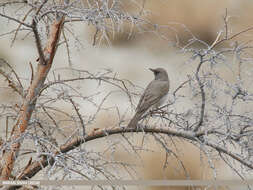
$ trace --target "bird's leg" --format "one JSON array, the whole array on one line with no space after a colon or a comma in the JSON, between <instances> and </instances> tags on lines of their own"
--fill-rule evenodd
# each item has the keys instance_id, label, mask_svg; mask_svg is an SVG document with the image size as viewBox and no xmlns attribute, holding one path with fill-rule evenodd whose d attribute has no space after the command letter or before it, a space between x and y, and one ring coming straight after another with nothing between
<instances>
[{"instance_id":1,"label":"bird's leg","mask_svg":"<svg viewBox=\"0 0 253 190\"><path fill-rule=\"evenodd\" d=\"M149 110L149 114L152 118L153 116L153 110Z\"/></svg>"},{"instance_id":2,"label":"bird's leg","mask_svg":"<svg viewBox=\"0 0 253 190\"><path fill-rule=\"evenodd\" d=\"M161 117L164 117L166 115L166 111L165 111L161 109L160 112Z\"/></svg>"}]
</instances>

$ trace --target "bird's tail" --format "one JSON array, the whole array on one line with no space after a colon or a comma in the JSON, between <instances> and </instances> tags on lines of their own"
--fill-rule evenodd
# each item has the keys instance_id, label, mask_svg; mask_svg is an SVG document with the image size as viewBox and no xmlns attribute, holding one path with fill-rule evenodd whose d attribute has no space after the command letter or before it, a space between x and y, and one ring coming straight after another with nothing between
<instances>
[{"instance_id":1,"label":"bird's tail","mask_svg":"<svg viewBox=\"0 0 253 190\"><path fill-rule=\"evenodd\" d=\"M127 127L128 128L136 128L137 126L137 124L140 119L142 114L138 113L136 113L129 123Z\"/></svg>"}]
</instances>

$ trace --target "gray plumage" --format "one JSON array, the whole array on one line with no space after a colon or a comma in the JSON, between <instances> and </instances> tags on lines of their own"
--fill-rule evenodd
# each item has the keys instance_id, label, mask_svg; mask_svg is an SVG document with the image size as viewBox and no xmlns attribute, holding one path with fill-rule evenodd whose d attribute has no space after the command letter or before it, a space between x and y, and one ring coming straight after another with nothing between
<instances>
[{"instance_id":1,"label":"gray plumage","mask_svg":"<svg viewBox=\"0 0 253 190\"><path fill-rule=\"evenodd\" d=\"M169 80L168 75L165 69L161 68L156 68L158 69L150 69L154 74L155 75L155 79L151 81L147 87L146 88L140 99L136 109L136 112L134 116L131 120L128 125L128 128L135 128L138 122L141 118L143 114L151 108L157 108L164 103L165 99L166 96L169 90Z\"/></svg>"}]
</instances>

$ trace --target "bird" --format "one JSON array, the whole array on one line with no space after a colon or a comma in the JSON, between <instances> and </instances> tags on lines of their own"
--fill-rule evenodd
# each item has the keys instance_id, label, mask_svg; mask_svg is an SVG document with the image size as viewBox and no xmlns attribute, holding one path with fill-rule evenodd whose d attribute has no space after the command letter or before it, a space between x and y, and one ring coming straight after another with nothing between
<instances>
[{"instance_id":1,"label":"bird","mask_svg":"<svg viewBox=\"0 0 253 190\"><path fill-rule=\"evenodd\" d=\"M136 128L137 126L138 121L141 119L142 115L146 112L151 108L157 108L163 104L165 102L167 93L168 93L170 87L170 83L168 75L166 70L162 68L158 68L154 69L150 68L148 69L152 71L154 75L154 79L149 83L141 97L138 104L136 108L136 112L127 126L127 128Z\"/></svg>"}]
</instances>

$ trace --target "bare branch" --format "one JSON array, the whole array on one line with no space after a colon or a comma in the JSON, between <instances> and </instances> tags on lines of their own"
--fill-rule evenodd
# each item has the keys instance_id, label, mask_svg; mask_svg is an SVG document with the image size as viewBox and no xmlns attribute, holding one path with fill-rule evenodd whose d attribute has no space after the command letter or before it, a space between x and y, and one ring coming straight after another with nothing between
<instances>
[{"instance_id":1,"label":"bare branch","mask_svg":"<svg viewBox=\"0 0 253 190\"><path fill-rule=\"evenodd\" d=\"M204 87L203 83L201 82L199 76L199 72L201 67L204 62L203 57L202 55L198 56L200 57L200 63L199 63L197 68L196 71L195 75L200 89L201 95L201 99L202 101L201 106L200 117L199 122L195 128L193 130L194 132L198 131L198 130L201 126L203 124L205 109L205 100L206 102Z\"/></svg>"},{"instance_id":2,"label":"bare branch","mask_svg":"<svg viewBox=\"0 0 253 190\"><path fill-rule=\"evenodd\" d=\"M56 47L60 34L61 28L64 18L56 21L52 26L51 37L48 41L48 43L45 54L47 58L47 65L43 65L39 64L37 70L36 77L33 81L30 87L26 96L16 124L14 126L11 133L11 139L14 143L12 145L10 150L6 150L3 156L6 164L2 170L1 179L8 179L11 174L14 164L16 157L20 147L20 142L15 142L26 130L30 119L35 107L36 102L38 93L40 92L39 89L41 89L52 64L56 49Z\"/></svg>"},{"instance_id":3,"label":"bare branch","mask_svg":"<svg viewBox=\"0 0 253 190\"><path fill-rule=\"evenodd\" d=\"M14 18L1 13L0 12L0 16L8 19L16 22L20 24L29 28L32 28L32 25L30 25L21 21L19 21L19 20Z\"/></svg>"},{"instance_id":4,"label":"bare branch","mask_svg":"<svg viewBox=\"0 0 253 190\"><path fill-rule=\"evenodd\" d=\"M15 91L21 96L23 97L23 86L17 73L16 72L8 62L3 59L0 58L0 65L7 65L11 70L11 71L14 75L17 80L19 85L15 84L14 80L11 78L12 77L1 69L0 70L0 74L4 76L8 82L10 87Z\"/></svg>"},{"instance_id":5,"label":"bare branch","mask_svg":"<svg viewBox=\"0 0 253 190\"><path fill-rule=\"evenodd\" d=\"M12 41L11 43L11 47L13 45L15 41L19 31L20 31L20 29L22 25L21 23L17 28ZM22 20L23 23L27 18L28 16L32 11L34 9L30 9L25 15L23 19Z\"/></svg>"},{"instance_id":6,"label":"bare branch","mask_svg":"<svg viewBox=\"0 0 253 190\"><path fill-rule=\"evenodd\" d=\"M73 106L75 110L76 114L77 114L81 124L81 126L83 130L83 136L84 138L86 134L85 125L83 119L79 111L79 107L78 109L77 107L72 99L69 97L69 100Z\"/></svg>"},{"instance_id":7,"label":"bare branch","mask_svg":"<svg viewBox=\"0 0 253 190\"><path fill-rule=\"evenodd\" d=\"M240 157L234 153L212 143L207 142L203 142L204 141L195 137L198 136L194 133L185 131L178 131L166 128L155 128L148 126L150 127L139 127L135 129L125 128L117 128L100 130L96 131L92 131L92 133L87 135L85 138L79 138L77 137L70 142L66 144L61 146L60 150L62 150L60 152L56 152L55 154L64 153L74 149L84 143L94 140L112 135L132 132L141 133L146 132L144 133L159 134L164 134L178 137L192 141L199 142L197 141L202 141L205 145L209 146L213 148L219 152L221 152L227 155L248 167L249 168L253 169L253 165ZM19 180L23 180L29 178L33 176L42 169L44 169L40 166L47 167L48 163L53 162L52 157L50 161L46 158L44 158L39 161L37 161L33 162L27 170L23 171L23 174L18 177Z\"/></svg>"}]
</instances>

